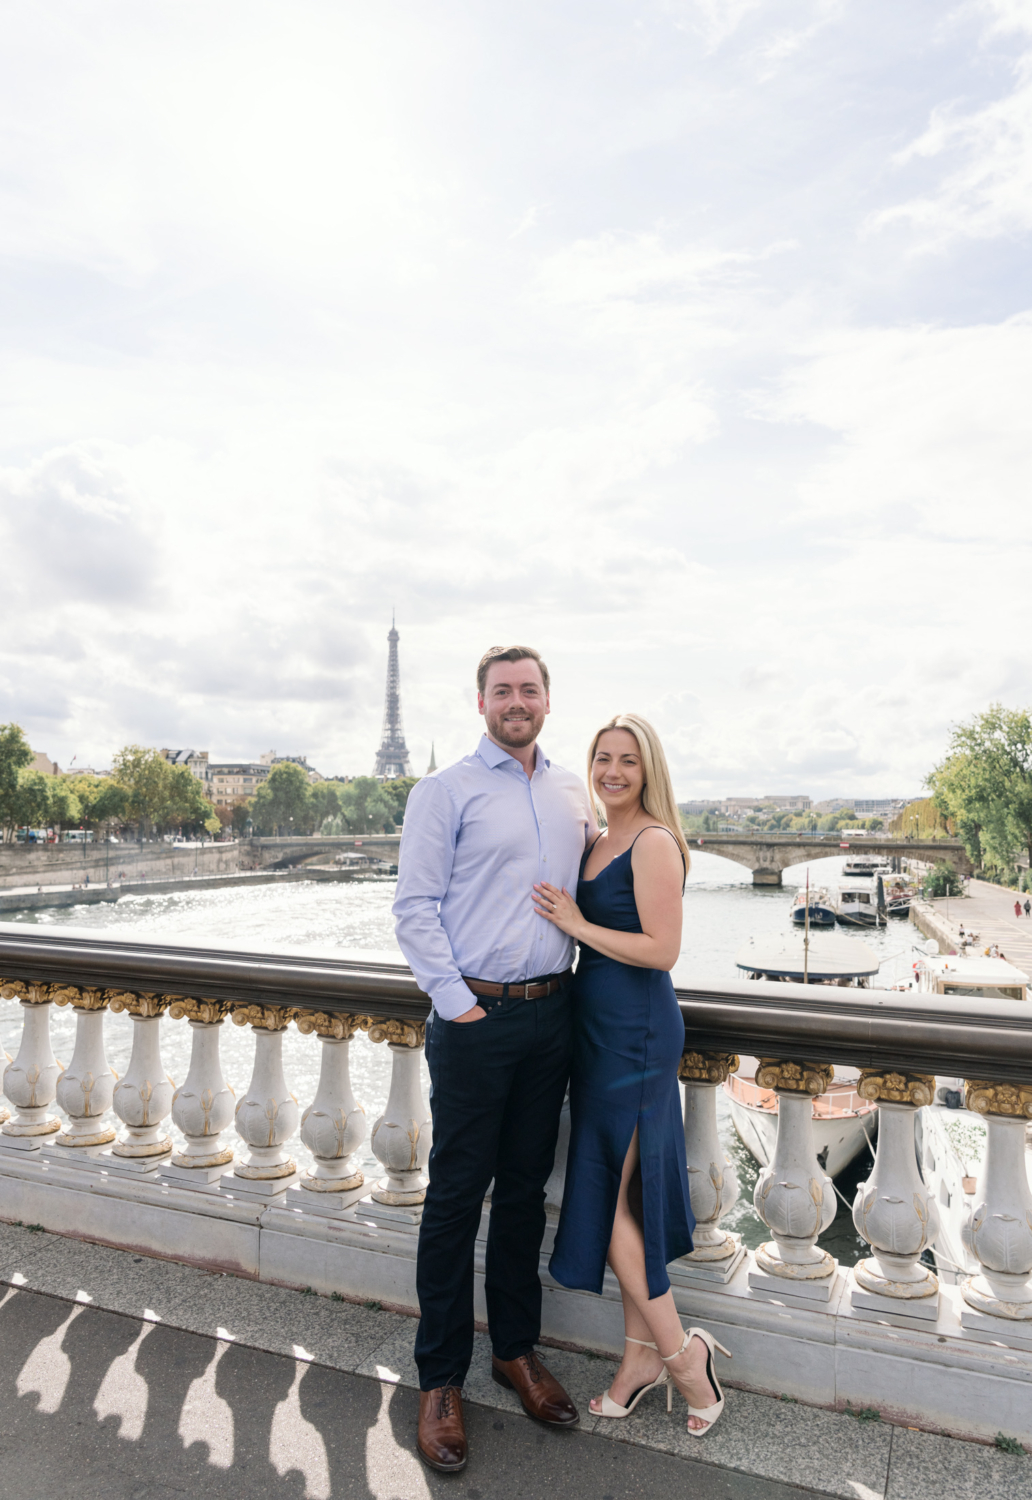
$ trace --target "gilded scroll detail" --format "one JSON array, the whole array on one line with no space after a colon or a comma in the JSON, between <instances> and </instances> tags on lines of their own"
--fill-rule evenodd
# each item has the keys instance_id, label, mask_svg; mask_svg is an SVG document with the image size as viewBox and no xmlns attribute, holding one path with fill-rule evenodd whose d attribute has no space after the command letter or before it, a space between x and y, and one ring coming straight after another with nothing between
<instances>
[{"instance_id":1,"label":"gilded scroll detail","mask_svg":"<svg viewBox=\"0 0 1032 1500\"><path fill-rule=\"evenodd\" d=\"M758 1086L767 1089L780 1089L817 1096L827 1091L833 1079L834 1069L831 1064L789 1061L762 1057L754 1078Z\"/></svg>"},{"instance_id":2,"label":"gilded scroll detail","mask_svg":"<svg viewBox=\"0 0 1032 1500\"><path fill-rule=\"evenodd\" d=\"M863 1098L876 1101L912 1104L916 1106L927 1106L933 1101L936 1084L934 1076L907 1072L879 1072L875 1070L862 1069L856 1091Z\"/></svg>"},{"instance_id":3,"label":"gilded scroll detail","mask_svg":"<svg viewBox=\"0 0 1032 1500\"><path fill-rule=\"evenodd\" d=\"M726 1081L730 1074L736 1071L740 1063L738 1055L727 1053L714 1053L686 1051L682 1056L678 1069L678 1076L681 1080L720 1084Z\"/></svg>"},{"instance_id":4,"label":"gilded scroll detail","mask_svg":"<svg viewBox=\"0 0 1032 1500\"><path fill-rule=\"evenodd\" d=\"M1022 1118L1032 1118L1032 1085L1015 1085L985 1081L967 1080L966 1085L966 1105L969 1110L984 1115L988 1114Z\"/></svg>"}]
</instances>

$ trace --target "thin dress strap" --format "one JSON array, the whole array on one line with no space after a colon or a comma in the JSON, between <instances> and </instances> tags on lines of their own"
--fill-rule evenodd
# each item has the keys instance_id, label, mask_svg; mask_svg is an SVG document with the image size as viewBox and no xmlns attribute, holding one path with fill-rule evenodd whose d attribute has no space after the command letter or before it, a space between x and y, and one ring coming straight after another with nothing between
<instances>
[{"instance_id":1,"label":"thin dress strap","mask_svg":"<svg viewBox=\"0 0 1032 1500\"><path fill-rule=\"evenodd\" d=\"M672 831L664 825L660 824L655 825L649 825L647 829L642 829L632 842L627 851L629 854L633 849L634 845L644 832L652 828L658 828L668 833L670 837L674 838L676 844L681 858L684 871L684 878L682 884L682 896L686 886L687 870L687 866L684 853Z\"/></svg>"}]
</instances>

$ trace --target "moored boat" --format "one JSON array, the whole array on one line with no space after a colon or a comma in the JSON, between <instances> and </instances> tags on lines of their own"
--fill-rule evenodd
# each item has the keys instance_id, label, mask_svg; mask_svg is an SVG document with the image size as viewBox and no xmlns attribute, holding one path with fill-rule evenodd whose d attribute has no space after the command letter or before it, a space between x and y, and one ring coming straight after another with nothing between
<instances>
[{"instance_id":1,"label":"moored boat","mask_svg":"<svg viewBox=\"0 0 1032 1500\"><path fill-rule=\"evenodd\" d=\"M879 926L885 924L885 917L879 906L878 893L871 881L858 880L844 881L831 887L829 892L831 904L838 922L843 925L860 926Z\"/></svg>"},{"instance_id":2,"label":"moored boat","mask_svg":"<svg viewBox=\"0 0 1032 1500\"><path fill-rule=\"evenodd\" d=\"M797 893L790 912L791 922L802 927L807 923L807 909L809 905L809 926L819 928L834 927L836 918L834 909L831 904L827 888L820 886L810 887L808 894L805 887L801 887Z\"/></svg>"},{"instance_id":3,"label":"moored boat","mask_svg":"<svg viewBox=\"0 0 1032 1500\"><path fill-rule=\"evenodd\" d=\"M803 944L751 944L736 956L736 965L753 979L866 988L869 978L879 970L879 959L866 946L855 940L822 936ZM858 1069L836 1067L834 1080L829 1090L811 1101L816 1157L830 1177L835 1177L873 1140L877 1125L877 1103L861 1098L857 1091ZM758 1059L742 1056L739 1068L723 1084L734 1128L744 1146L762 1166L770 1164L776 1144L778 1104L777 1095L757 1082Z\"/></svg>"},{"instance_id":4,"label":"moored boat","mask_svg":"<svg viewBox=\"0 0 1032 1500\"><path fill-rule=\"evenodd\" d=\"M873 878L879 875L885 878L891 875L891 863L885 856L874 853L862 853L845 856L842 873L845 880Z\"/></svg>"}]
</instances>

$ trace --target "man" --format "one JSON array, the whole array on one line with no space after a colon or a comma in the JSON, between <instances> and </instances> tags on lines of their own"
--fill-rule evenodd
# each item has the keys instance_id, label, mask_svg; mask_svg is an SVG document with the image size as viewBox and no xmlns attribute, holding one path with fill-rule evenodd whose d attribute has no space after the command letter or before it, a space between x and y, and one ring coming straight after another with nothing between
<instances>
[{"instance_id":1,"label":"man","mask_svg":"<svg viewBox=\"0 0 1032 1500\"><path fill-rule=\"evenodd\" d=\"M462 1470L468 1458L460 1392L472 1357L474 1329L474 1247L487 1189L494 1181L486 1257L485 1288L495 1381L516 1391L529 1415L556 1427L570 1427L580 1419L574 1404L533 1351L540 1334L541 1294L538 1265L545 1224L544 1185L551 1172L572 1047L570 1003L572 941L533 912L532 886L543 878L575 890L581 858L594 821L585 787L577 777L550 762L536 742L550 708L548 668L531 647L489 649L477 668L478 707L487 728L474 754L419 781L409 796L404 822L394 914L399 945L433 1006L426 1033L434 1138L418 1247L417 1284L421 1316L415 1347L421 1391L417 1450L430 1466L445 1473Z\"/></svg>"}]
</instances>

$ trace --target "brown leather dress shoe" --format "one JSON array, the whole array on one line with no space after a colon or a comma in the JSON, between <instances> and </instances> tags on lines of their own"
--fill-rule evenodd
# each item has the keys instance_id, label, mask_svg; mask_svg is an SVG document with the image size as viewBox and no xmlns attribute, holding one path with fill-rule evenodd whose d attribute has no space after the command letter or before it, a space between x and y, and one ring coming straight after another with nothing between
<instances>
[{"instance_id":1,"label":"brown leather dress shoe","mask_svg":"<svg viewBox=\"0 0 1032 1500\"><path fill-rule=\"evenodd\" d=\"M417 1443L418 1453L431 1468L443 1473L456 1473L466 1468L468 1453L460 1389L448 1386L420 1392L420 1404Z\"/></svg>"},{"instance_id":2,"label":"brown leather dress shoe","mask_svg":"<svg viewBox=\"0 0 1032 1500\"><path fill-rule=\"evenodd\" d=\"M492 1374L495 1381L504 1387L515 1391L528 1415L545 1424L557 1427L571 1427L579 1423L579 1412L563 1388L543 1364L535 1353L531 1352L510 1361L504 1361L492 1356Z\"/></svg>"}]
</instances>

